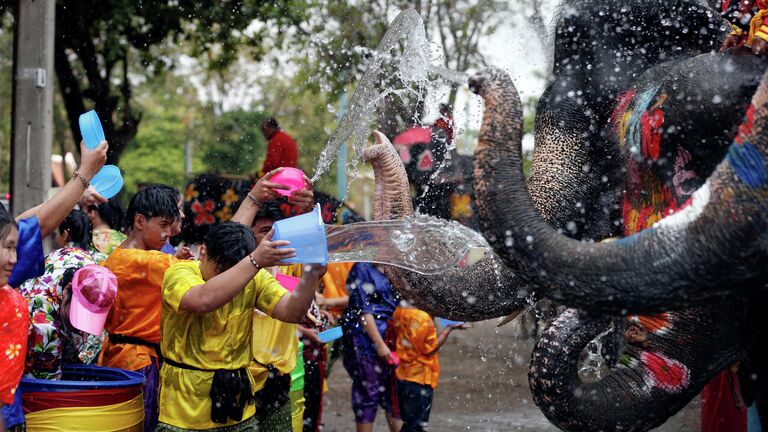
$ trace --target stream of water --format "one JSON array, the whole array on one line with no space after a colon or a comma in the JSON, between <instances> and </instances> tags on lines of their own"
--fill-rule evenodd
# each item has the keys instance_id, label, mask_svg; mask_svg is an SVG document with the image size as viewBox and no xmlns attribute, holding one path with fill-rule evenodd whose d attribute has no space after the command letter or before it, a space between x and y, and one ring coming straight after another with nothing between
<instances>
[{"instance_id":1,"label":"stream of water","mask_svg":"<svg viewBox=\"0 0 768 432\"><path fill-rule=\"evenodd\" d=\"M375 221L326 227L329 257L328 262L371 262L392 265L423 274L434 274L443 272L455 266L466 266L473 265L492 253L487 241L478 233L456 222L423 215L417 215L412 217L396 220Z\"/></svg>"}]
</instances>

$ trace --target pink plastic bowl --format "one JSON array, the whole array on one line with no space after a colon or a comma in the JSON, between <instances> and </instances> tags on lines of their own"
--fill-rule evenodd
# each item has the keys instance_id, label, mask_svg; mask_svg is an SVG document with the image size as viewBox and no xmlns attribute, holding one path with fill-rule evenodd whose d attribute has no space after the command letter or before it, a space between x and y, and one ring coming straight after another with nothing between
<instances>
[{"instance_id":1,"label":"pink plastic bowl","mask_svg":"<svg viewBox=\"0 0 768 432\"><path fill-rule=\"evenodd\" d=\"M295 277L287 275L280 273L275 274L275 278L284 288L290 292L293 292L298 285L299 284L300 278Z\"/></svg>"},{"instance_id":2,"label":"pink plastic bowl","mask_svg":"<svg viewBox=\"0 0 768 432\"><path fill-rule=\"evenodd\" d=\"M277 193L283 196L290 196L292 192L303 189L305 187L304 178L304 172L296 168L288 167L283 167L280 172L277 173L270 178L270 181L288 186L291 188L287 190L281 189L274 189Z\"/></svg>"}]
</instances>

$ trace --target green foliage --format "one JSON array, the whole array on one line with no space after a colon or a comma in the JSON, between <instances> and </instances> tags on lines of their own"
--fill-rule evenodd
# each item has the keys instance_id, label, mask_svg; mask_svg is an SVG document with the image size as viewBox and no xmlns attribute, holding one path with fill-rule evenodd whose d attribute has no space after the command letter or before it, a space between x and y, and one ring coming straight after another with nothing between
<instances>
[{"instance_id":1,"label":"green foliage","mask_svg":"<svg viewBox=\"0 0 768 432\"><path fill-rule=\"evenodd\" d=\"M185 150L188 140L192 145L192 175L205 170L200 152L196 151L205 139L205 131L211 129L206 120L213 116L211 110L199 102L193 89L181 78L169 74L148 82L138 89L137 102L145 113L142 123L142 127L122 157L120 163L125 182L124 192L130 197L137 192L139 184L164 183L181 189L187 179L185 173Z\"/></svg>"},{"instance_id":2,"label":"green foliage","mask_svg":"<svg viewBox=\"0 0 768 432\"><path fill-rule=\"evenodd\" d=\"M215 172L239 175L251 175L257 173L261 165L256 164L262 160L266 150L266 143L260 128L261 121L266 117L263 113L243 110L224 112L213 123L213 135L205 145L204 158L208 169Z\"/></svg>"}]
</instances>

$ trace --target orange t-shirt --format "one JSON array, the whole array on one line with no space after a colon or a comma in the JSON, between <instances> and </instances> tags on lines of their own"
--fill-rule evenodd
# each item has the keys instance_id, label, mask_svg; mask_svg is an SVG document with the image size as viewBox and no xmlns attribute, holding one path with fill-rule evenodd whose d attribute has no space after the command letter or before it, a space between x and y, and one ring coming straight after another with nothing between
<instances>
[{"instance_id":1,"label":"orange t-shirt","mask_svg":"<svg viewBox=\"0 0 768 432\"><path fill-rule=\"evenodd\" d=\"M437 331L432 317L426 312L413 308L397 308L393 316L393 320L396 334L396 353L400 359L400 363L396 370L397 379L413 382L424 385L428 385L433 388L437 387L440 369L438 354L426 355L437 348Z\"/></svg>"},{"instance_id":2,"label":"orange t-shirt","mask_svg":"<svg viewBox=\"0 0 768 432\"><path fill-rule=\"evenodd\" d=\"M118 282L118 294L105 323L105 329L111 334L135 337L157 345L161 342L160 327L162 304L162 288L165 271L172 265L180 261L172 256L159 251L115 248L103 265L116 275ZM107 340L102 350L100 365L131 370L138 370L151 364L151 357L157 358L157 354L153 348L147 346L130 344L114 344Z\"/></svg>"},{"instance_id":3,"label":"orange t-shirt","mask_svg":"<svg viewBox=\"0 0 768 432\"><path fill-rule=\"evenodd\" d=\"M327 266L327 270L322 280L324 285L323 296L328 299L344 297L349 295L346 286L346 279L354 263L329 263ZM344 311L344 307L333 307L328 310L335 316L340 316Z\"/></svg>"}]
</instances>

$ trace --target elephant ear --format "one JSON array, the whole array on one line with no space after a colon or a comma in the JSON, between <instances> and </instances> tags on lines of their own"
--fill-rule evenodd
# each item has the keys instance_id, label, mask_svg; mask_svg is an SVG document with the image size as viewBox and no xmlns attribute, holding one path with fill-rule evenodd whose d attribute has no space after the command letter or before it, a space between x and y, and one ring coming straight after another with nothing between
<instances>
[{"instance_id":1,"label":"elephant ear","mask_svg":"<svg viewBox=\"0 0 768 432\"><path fill-rule=\"evenodd\" d=\"M573 309L566 310L545 331L533 351L529 379L534 401L554 424L566 431L647 431L662 424L694 398L716 374L742 358L744 354L745 316L746 303L745 299L737 299L679 312L666 312L650 316L628 316L628 328L622 332L628 340L627 349L619 356L617 366L602 377L593 373L586 378L580 372L582 351L592 341L610 328L608 319L591 316Z\"/></svg>"}]
</instances>

